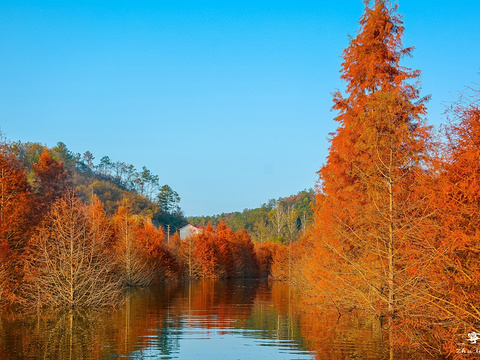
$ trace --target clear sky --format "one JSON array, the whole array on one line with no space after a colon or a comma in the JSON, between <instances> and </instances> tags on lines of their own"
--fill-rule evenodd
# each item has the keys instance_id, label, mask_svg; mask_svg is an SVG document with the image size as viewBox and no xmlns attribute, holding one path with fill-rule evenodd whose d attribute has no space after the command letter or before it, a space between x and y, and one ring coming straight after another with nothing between
<instances>
[{"instance_id":1,"label":"clear sky","mask_svg":"<svg viewBox=\"0 0 480 360\"><path fill-rule=\"evenodd\" d=\"M180 194L182 208L187 216L208 215L257 207L271 198L287 196L315 185L317 171L325 161L328 150L327 134L336 128L330 92L345 88L339 77L342 50L348 46L348 35L355 35L363 8L362 0L326 1L261 1L106 0L50 1L1 0L0 8L0 128L9 140L40 142L52 147L61 140L75 153L92 152L97 161L106 154L113 160L131 163L139 170L144 165ZM415 46L413 57L402 64L422 70L422 95L432 94L428 117L430 124L437 125L444 121L444 104L466 86L480 81L480 2L476 0L449 1L437 0L399 0L399 13L404 14L405 30L404 46Z\"/></svg>"}]
</instances>

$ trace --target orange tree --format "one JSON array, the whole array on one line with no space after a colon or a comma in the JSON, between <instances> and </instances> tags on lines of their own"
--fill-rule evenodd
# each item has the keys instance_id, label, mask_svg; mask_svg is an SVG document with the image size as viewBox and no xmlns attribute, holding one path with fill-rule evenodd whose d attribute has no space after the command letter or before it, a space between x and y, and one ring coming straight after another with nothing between
<instances>
[{"instance_id":1,"label":"orange tree","mask_svg":"<svg viewBox=\"0 0 480 360\"><path fill-rule=\"evenodd\" d=\"M136 240L139 244L152 272L153 270L153 282L157 283L162 281L176 279L179 274L179 266L177 262L165 241L165 237L162 228L156 228L152 223L150 219L142 218L138 223L135 230L135 234Z\"/></svg>"},{"instance_id":2,"label":"orange tree","mask_svg":"<svg viewBox=\"0 0 480 360\"><path fill-rule=\"evenodd\" d=\"M220 261L216 240L217 236L213 227L209 222L203 232L199 234L196 240L196 246L193 255L199 265L200 270L199 274L201 278L217 278L223 276L223 265Z\"/></svg>"},{"instance_id":3,"label":"orange tree","mask_svg":"<svg viewBox=\"0 0 480 360\"><path fill-rule=\"evenodd\" d=\"M251 278L258 277L259 270L258 261L252 241L249 235L245 229L241 229L235 233L234 242L234 247L233 254L236 272L236 277L244 277Z\"/></svg>"},{"instance_id":4,"label":"orange tree","mask_svg":"<svg viewBox=\"0 0 480 360\"><path fill-rule=\"evenodd\" d=\"M71 190L54 202L37 232L30 240L30 245L27 282L24 289L27 299L33 300L38 306L69 309L84 307L99 307L115 304L119 298L120 283L114 274L114 258L110 248L110 235L108 221L101 206L98 202L94 202L88 207L81 202Z\"/></svg>"},{"instance_id":5,"label":"orange tree","mask_svg":"<svg viewBox=\"0 0 480 360\"><path fill-rule=\"evenodd\" d=\"M452 107L449 112L451 123L446 129L447 144L438 168L435 180L435 192L432 197L435 197L437 206L441 210L436 217L439 225L434 234L426 239L429 245L429 252L435 259L428 271L429 287L423 294L423 302L428 304L438 312L439 323L449 325L442 328L436 327L435 332L439 334L443 345L449 344L452 353L458 348L457 343L465 341L471 331L480 332L480 247L480 185L479 181L480 171L480 90L470 89Z\"/></svg>"},{"instance_id":6,"label":"orange tree","mask_svg":"<svg viewBox=\"0 0 480 360\"><path fill-rule=\"evenodd\" d=\"M396 13L397 6L390 7L388 1L376 0L370 8L368 0L360 22L360 31L344 52L341 78L347 82L346 95L335 92L333 109L339 112L335 119L339 125L333 136L327 162L319 171L318 197L315 212L315 225L312 231L315 241L310 261L304 262L306 275L312 279L311 283L318 296L341 309L354 308L385 315L391 328L404 315L408 305L413 303L413 291L420 285L419 262L425 261L417 256L423 244L421 225L429 214L427 203L417 194L416 183L425 171L430 130L421 119L425 111L424 99L420 99L416 83L419 73L399 65L401 58L411 53L412 48L403 48L401 40L404 29L401 19Z\"/></svg>"},{"instance_id":7,"label":"orange tree","mask_svg":"<svg viewBox=\"0 0 480 360\"><path fill-rule=\"evenodd\" d=\"M220 221L216 229L216 241L218 249L218 254L220 262L222 265L221 273L220 276L229 278L235 276L235 266L233 252L234 254L235 235L231 228L227 226L224 221Z\"/></svg>"},{"instance_id":8,"label":"orange tree","mask_svg":"<svg viewBox=\"0 0 480 360\"><path fill-rule=\"evenodd\" d=\"M15 157L4 152L0 152L0 303L6 299L12 300L13 290L17 287L20 280L21 259L26 243L26 233L28 226L28 218L31 213L31 205L30 188L26 180L25 171L18 161Z\"/></svg>"},{"instance_id":9,"label":"orange tree","mask_svg":"<svg viewBox=\"0 0 480 360\"><path fill-rule=\"evenodd\" d=\"M37 163L34 163L33 168L35 175L35 179L34 186L38 193L37 206L37 211L41 213L45 212L50 205L57 199L60 198L69 186L69 173L64 167L62 162L59 162L53 159L48 149L45 148L42 153Z\"/></svg>"},{"instance_id":10,"label":"orange tree","mask_svg":"<svg viewBox=\"0 0 480 360\"><path fill-rule=\"evenodd\" d=\"M147 261L145 252L145 248L137 239L137 217L133 215L128 203L118 207L113 218L115 235L115 243L114 247L116 255L117 271L118 275L122 280L123 284L129 286L143 286L151 284L154 279L154 272L150 265Z\"/></svg>"}]
</instances>

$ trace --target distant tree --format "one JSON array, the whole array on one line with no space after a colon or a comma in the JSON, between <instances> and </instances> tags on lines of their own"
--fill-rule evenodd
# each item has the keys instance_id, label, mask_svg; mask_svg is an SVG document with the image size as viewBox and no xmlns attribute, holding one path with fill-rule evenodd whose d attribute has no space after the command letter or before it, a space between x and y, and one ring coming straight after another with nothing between
<instances>
[{"instance_id":1,"label":"distant tree","mask_svg":"<svg viewBox=\"0 0 480 360\"><path fill-rule=\"evenodd\" d=\"M86 151L81 157L79 161L77 162L77 166L80 171L91 173L95 170L95 166L93 161L95 158L91 152L90 151Z\"/></svg>"},{"instance_id":2,"label":"distant tree","mask_svg":"<svg viewBox=\"0 0 480 360\"><path fill-rule=\"evenodd\" d=\"M77 160L77 158L74 153L67 148L66 144L62 142L58 142L55 147L51 148L52 157L57 161L63 163L65 167L66 167L71 170L72 170Z\"/></svg>"},{"instance_id":3,"label":"distant tree","mask_svg":"<svg viewBox=\"0 0 480 360\"><path fill-rule=\"evenodd\" d=\"M168 231L170 228L170 233L174 233L183 226L187 224L184 218L183 214L179 205L180 197L177 192L167 185L163 185L160 189L160 191L157 196L157 201L158 211L154 212L153 219L155 225L163 227L164 231ZM193 225L199 225L196 221Z\"/></svg>"},{"instance_id":4,"label":"distant tree","mask_svg":"<svg viewBox=\"0 0 480 360\"><path fill-rule=\"evenodd\" d=\"M153 175L150 170L143 166L140 175L138 183L140 184L140 193L145 196L150 200L152 199L153 195L154 192L158 189L159 185L159 176L157 175Z\"/></svg>"},{"instance_id":5,"label":"distant tree","mask_svg":"<svg viewBox=\"0 0 480 360\"><path fill-rule=\"evenodd\" d=\"M271 237L272 230L268 223L268 221L260 218L260 219L256 220L253 226L252 236L254 240L258 243L262 244L263 242L268 241Z\"/></svg>"},{"instance_id":6,"label":"distant tree","mask_svg":"<svg viewBox=\"0 0 480 360\"><path fill-rule=\"evenodd\" d=\"M121 163L121 183L126 189L131 191L135 189L134 182L135 178L137 178L138 174L135 168L132 164Z\"/></svg>"},{"instance_id":7,"label":"distant tree","mask_svg":"<svg viewBox=\"0 0 480 360\"><path fill-rule=\"evenodd\" d=\"M51 204L56 200L61 197L71 184L68 171L64 168L63 163L57 161L52 158L48 149L45 148L37 163L33 164L33 168L36 178L34 185L39 197L39 207L38 211L43 212Z\"/></svg>"},{"instance_id":8,"label":"distant tree","mask_svg":"<svg viewBox=\"0 0 480 360\"><path fill-rule=\"evenodd\" d=\"M193 225L202 226L209 222L215 227L223 220L234 232L243 229L247 230L253 241L261 243L265 241L275 241L279 242L292 240L297 241L301 233L303 234L307 226L311 224L313 217L313 205L315 202L315 194L312 188L286 198L272 199L258 208L252 209L245 209L241 212L223 213L219 215L196 217L189 217L187 221Z\"/></svg>"},{"instance_id":9,"label":"distant tree","mask_svg":"<svg viewBox=\"0 0 480 360\"><path fill-rule=\"evenodd\" d=\"M181 199L177 192L172 189L169 185L163 185L160 189L158 196L157 194L158 201L161 211L170 214L174 214L180 212L179 204Z\"/></svg>"},{"instance_id":10,"label":"distant tree","mask_svg":"<svg viewBox=\"0 0 480 360\"><path fill-rule=\"evenodd\" d=\"M287 212L288 212L286 204L280 201L278 201L274 209L270 210L269 215L269 219L272 225L273 231L275 238L274 240L278 242L282 242L285 240L284 233L284 229L287 223L287 216L288 216Z\"/></svg>"},{"instance_id":11,"label":"distant tree","mask_svg":"<svg viewBox=\"0 0 480 360\"><path fill-rule=\"evenodd\" d=\"M99 198L104 204L106 211L109 215L113 215L119 204L120 204L123 197L123 190L110 181L102 180L94 180L88 187L84 186L77 186L78 190L81 194L83 200L86 201L90 198L92 193L98 196Z\"/></svg>"},{"instance_id":12,"label":"distant tree","mask_svg":"<svg viewBox=\"0 0 480 360\"><path fill-rule=\"evenodd\" d=\"M291 205L287 205L286 214L286 238L287 242L291 242L296 240L298 232L299 223L298 219L298 215L297 211L294 210L294 206L293 204Z\"/></svg>"},{"instance_id":13,"label":"distant tree","mask_svg":"<svg viewBox=\"0 0 480 360\"><path fill-rule=\"evenodd\" d=\"M27 176L30 182L31 179L29 174L33 169L33 165L38 162L39 159L45 149L45 146L38 143L25 143L18 142L14 143L9 143L7 147L9 152L16 156L19 161L25 165L27 172Z\"/></svg>"},{"instance_id":14,"label":"distant tree","mask_svg":"<svg viewBox=\"0 0 480 360\"><path fill-rule=\"evenodd\" d=\"M113 163L112 162L108 156L105 156L100 159L99 167L98 165L99 173L100 175L105 177L109 177L111 175L112 167Z\"/></svg>"}]
</instances>

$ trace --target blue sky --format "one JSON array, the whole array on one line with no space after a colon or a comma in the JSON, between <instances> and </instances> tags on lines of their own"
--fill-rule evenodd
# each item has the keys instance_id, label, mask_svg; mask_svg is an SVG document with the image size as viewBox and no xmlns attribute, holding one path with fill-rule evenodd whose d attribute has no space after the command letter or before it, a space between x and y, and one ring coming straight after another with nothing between
<instances>
[{"instance_id":1,"label":"blue sky","mask_svg":"<svg viewBox=\"0 0 480 360\"><path fill-rule=\"evenodd\" d=\"M182 198L181 206L186 215L208 215L257 207L271 198L290 195L315 185L317 171L325 161L328 150L328 133L335 129L331 92L345 87L340 78L341 53L348 44L348 35L355 35L363 8L362 0L341 1L181 1L99 1L5 1L0 2L0 128L9 140L34 141L53 146L60 140L76 153L91 151L98 160L103 156L133 164L139 169L144 165L160 177L160 182L171 186ZM404 46L415 46L414 57L404 61L404 65L422 70L422 95L432 94L427 121L437 126L444 121L444 106L464 87L480 80L480 1L399 0L399 12L404 15L405 31Z\"/></svg>"}]
</instances>

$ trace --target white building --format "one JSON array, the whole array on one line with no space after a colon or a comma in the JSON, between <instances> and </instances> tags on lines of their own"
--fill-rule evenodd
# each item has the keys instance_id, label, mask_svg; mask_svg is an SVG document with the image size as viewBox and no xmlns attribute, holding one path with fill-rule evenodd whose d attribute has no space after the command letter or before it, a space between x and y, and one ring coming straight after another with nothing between
<instances>
[{"instance_id":1,"label":"white building","mask_svg":"<svg viewBox=\"0 0 480 360\"><path fill-rule=\"evenodd\" d=\"M198 227L194 226L190 224L188 224L178 230L179 231L180 239L183 240L190 236L196 235L202 232L202 229Z\"/></svg>"}]
</instances>

